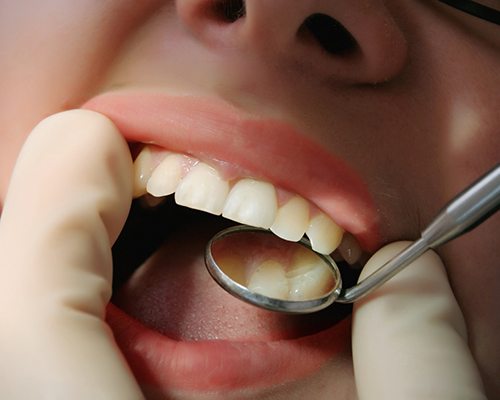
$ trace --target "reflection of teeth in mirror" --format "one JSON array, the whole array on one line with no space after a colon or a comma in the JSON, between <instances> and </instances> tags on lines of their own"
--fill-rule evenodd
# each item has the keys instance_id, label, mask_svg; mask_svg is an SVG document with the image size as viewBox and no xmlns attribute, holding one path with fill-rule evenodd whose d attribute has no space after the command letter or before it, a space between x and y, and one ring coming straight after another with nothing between
<instances>
[{"instance_id":1,"label":"reflection of teeth in mirror","mask_svg":"<svg viewBox=\"0 0 500 400\"><path fill-rule=\"evenodd\" d=\"M309 300L321 297L331 290L334 285L334 278L331 270L320 257L306 249L302 249L296 253L286 275L289 280L289 290L288 299L297 301L302 300Z\"/></svg>"},{"instance_id":2,"label":"reflection of teeth in mirror","mask_svg":"<svg viewBox=\"0 0 500 400\"><path fill-rule=\"evenodd\" d=\"M345 233L341 242L338 248L338 250L343 259L350 265L352 266L359 262L363 253L361 248L354 236L349 233Z\"/></svg>"},{"instance_id":3,"label":"reflection of teeth in mirror","mask_svg":"<svg viewBox=\"0 0 500 400\"><path fill-rule=\"evenodd\" d=\"M134 172L133 181L134 182L133 189L134 187L133 194L134 198L140 197L146 193L146 189L147 183L151 176L153 169L153 164L152 157L150 149L146 145L141 151L136 158L133 165L133 174Z\"/></svg>"},{"instance_id":4,"label":"reflection of teeth in mirror","mask_svg":"<svg viewBox=\"0 0 500 400\"><path fill-rule=\"evenodd\" d=\"M306 233L311 243L313 250L323 254L330 254L338 247L342 240L343 234L343 229L336 224L327 216L324 213L320 212L310 220L308 229L307 229Z\"/></svg>"},{"instance_id":5,"label":"reflection of teeth in mirror","mask_svg":"<svg viewBox=\"0 0 500 400\"><path fill-rule=\"evenodd\" d=\"M270 229L273 233L282 238L291 241L297 241L302 238L309 225L309 205L307 201L299 196L295 196L279 208L275 219Z\"/></svg>"},{"instance_id":6,"label":"reflection of teeth in mirror","mask_svg":"<svg viewBox=\"0 0 500 400\"><path fill-rule=\"evenodd\" d=\"M285 270L279 262L272 260L265 261L257 267L249 279L247 287L250 291L264 295L273 298L286 300L289 292L289 283L286 277Z\"/></svg>"},{"instance_id":7,"label":"reflection of teeth in mirror","mask_svg":"<svg viewBox=\"0 0 500 400\"><path fill-rule=\"evenodd\" d=\"M221 214L226 202L226 198L229 192L229 183L221 178L218 172L213 168L205 164L200 162L192 168L182 180L175 191L175 200L177 204L217 215Z\"/></svg>"},{"instance_id":8,"label":"reflection of teeth in mirror","mask_svg":"<svg viewBox=\"0 0 500 400\"><path fill-rule=\"evenodd\" d=\"M268 228L273 224L277 211L277 198L276 191L273 185L269 183L246 178L238 181L231 190L227 198L222 215L227 218L243 224L264 228Z\"/></svg>"},{"instance_id":9,"label":"reflection of teeth in mirror","mask_svg":"<svg viewBox=\"0 0 500 400\"><path fill-rule=\"evenodd\" d=\"M184 167L185 157L178 154L168 154L165 158L153 171L150 178L147 183L146 189L148 193L156 197L165 196L169 195L175 192L182 178Z\"/></svg>"}]
</instances>

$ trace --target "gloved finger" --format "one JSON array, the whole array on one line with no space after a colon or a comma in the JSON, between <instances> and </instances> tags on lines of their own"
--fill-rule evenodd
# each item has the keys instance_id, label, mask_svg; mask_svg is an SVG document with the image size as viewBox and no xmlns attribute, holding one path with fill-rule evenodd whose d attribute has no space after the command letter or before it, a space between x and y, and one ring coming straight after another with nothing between
<instances>
[{"instance_id":1,"label":"gloved finger","mask_svg":"<svg viewBox=\"0 0 500 400\"><path fill-rule=\"evenodd\" d=\"M353 356L356 385L360 399L437 399L441 400L474 399L485 399L479 373L468 347L464 319L448 282L444 267L439 257L433 251L429 251L412 264L370 295L355 304L353 319ZM361 280L403 249L409 243L398 242L384 247L372 257L363 271Z\"/></svg>"},{"instance_id":2,"label":"gloved finger","mask_svg":"<svg viewBox=\"0 0 500 400\"><path fill-rule=\"evenodd\" d=\"M103 321L106 305L110 298L112 273L111 246L126 219L131 200L132 161L127 145L111 121L97 113L84 110L74 110L50 116L35 127L22 150L12 176L0 224L0 310L2 325L0 332L0 399L138 399L143 397L115 343L111 332Z\"/></svg>"}]
</instances>

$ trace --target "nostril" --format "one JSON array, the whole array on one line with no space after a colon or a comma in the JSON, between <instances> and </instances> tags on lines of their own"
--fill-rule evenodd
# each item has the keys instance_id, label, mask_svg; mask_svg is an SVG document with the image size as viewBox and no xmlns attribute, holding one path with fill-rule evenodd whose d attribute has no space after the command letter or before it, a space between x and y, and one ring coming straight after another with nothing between
<instances>
[{"instance_id":1,"label":"nostril","mask_svg":"<svg viewBox=\"0 0 500 400\"><path fill-rule=\"evenodd\" d=\"M213 5L213 10L217 18L225 22L234 22L239 19L246 15L245 0L216 0Z\"/></svg>"},{"instance_id":2,"label":"nostril","mask_svg":"<svg viewBox=\"0 0 500 400\"><path fill-rule=\"evenodd\" d=\"M353 52L357 47L357 42L347 29L339 22L326 14L317 13L308 17L303 23L299 29L299 34L303 35L310 38L311 37L328 53L334 55L345 55Z\"/></svg>"}]
</instances>

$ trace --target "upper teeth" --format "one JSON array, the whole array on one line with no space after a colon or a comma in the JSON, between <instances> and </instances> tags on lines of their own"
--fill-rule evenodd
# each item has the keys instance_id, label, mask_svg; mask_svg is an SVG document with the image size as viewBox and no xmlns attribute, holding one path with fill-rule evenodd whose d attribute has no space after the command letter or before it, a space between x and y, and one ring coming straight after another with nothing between
<instances>
[{"instance_id":1,"label":"upper teeth","mask_svg":"<svg viewBox=\"0 0 500 400\"><path fill-rule=\"evenodd\" d=\"M309 237L313 249L324 254L330 254L339 246L343 236L343 230L329 217L300 196L287 193L288 200L280 204L276 188L270 183L248 178L225 180L216 169L190 156L157 150L146 145L134 161L134 192L135 198L147 193L156 197L160 197L175 193L175 201L180 205L218 215L247 225L271 229L277 236L290 241L297 241L305 234Z\"/></svg>"},{"instance_id":2,"label":"upper teeth","mask_svg":"<svg viewBox=\"0 0 500 400\"><path fill-rule=\"evenodd\" d=\"M229 183L221 178L218 172L213 168L203 163L199 163L189 170L189 171L179 183L175 192L175 200L177 204L207 212L217 215L220 215L227 204L226 199L229 192Z\"/></svg>"},{"instance_id":3,"label":"upper teeth","mask_svg":"<svg viewBox=\"0 0 500 400\"><path fill-rule=\"evenodd\" d=\"M270 228L274 221L278 210L276 190L272 184L252 179L241 179L235 183L227 197L222 215L227 218L248 225L265 228Z\"/></svg>"}]
</instances>

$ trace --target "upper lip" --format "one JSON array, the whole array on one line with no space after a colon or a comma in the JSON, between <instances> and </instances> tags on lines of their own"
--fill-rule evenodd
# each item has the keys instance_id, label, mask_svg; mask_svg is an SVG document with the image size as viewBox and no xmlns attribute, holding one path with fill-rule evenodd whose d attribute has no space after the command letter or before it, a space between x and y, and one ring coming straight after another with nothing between
<instances>
[{"instance_id":1,"label":"upper lip","mask_svg":"<svg viewBox=\"0 0 500 400\"><path fill-rule=\"evenodd\" d=\"M160 93L140 92L109 92L93 98L82 107L94 110L108 116L116 125L129 142L153 143L172 151L189 154L202 159L213 159L235 165L248 173L254 178L265 180L304 197L317 206L347 231L354 235L365 250L371 253L379 244L378 216L370 195L360 176L344 161L329 152L287 124L279 121L252 117L217 99L182 96L171 96Z\"/></svg>"}]
</instances>

